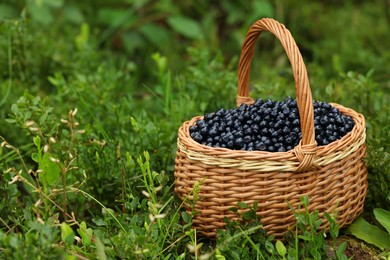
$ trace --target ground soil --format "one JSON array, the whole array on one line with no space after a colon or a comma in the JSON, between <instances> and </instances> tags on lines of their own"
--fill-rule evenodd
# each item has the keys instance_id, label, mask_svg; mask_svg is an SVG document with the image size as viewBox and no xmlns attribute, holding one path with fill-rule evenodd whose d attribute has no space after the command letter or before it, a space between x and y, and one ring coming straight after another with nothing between
<instances>
[{"instance_id":1,"label":"ground soil","mask_svg":"<svg viewBox=\"0 0 390 260\"><path fill-rule=\"evenodd\" d=\"M343 242L347 242L347 247L345 251L345 255L349 258L351 259L362 260L376 260L385 259L378 256L379 255L381 251L373 246L367 244L362 241L355 238L351 236L340 236L337 240L337 246ZM328 256L332 257L334 254L334 252L330 251Z\"/></svg>"}]
</instances>

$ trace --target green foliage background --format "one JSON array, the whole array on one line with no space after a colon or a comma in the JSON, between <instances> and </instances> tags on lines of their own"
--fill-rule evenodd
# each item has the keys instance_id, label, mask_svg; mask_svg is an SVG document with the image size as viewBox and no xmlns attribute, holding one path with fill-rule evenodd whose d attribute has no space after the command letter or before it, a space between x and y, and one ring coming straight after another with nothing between
<instances>
[{"instance_id":1,"label":"green foliage background","mask_svg":"<svg viewBox=\"0 0 390 260\"><path fill-rule=\"evenodd\" d=\"M285 24L296 40L307 66L314 99L342 104L366 115L369 185L364 214L370 217L373 208L390 208L390 111L390 73L388 67L390 59L390 29L389 1L378 0L372 1L258 1L181 1L117 0L113 1L5 0L0 5L0 133L2 145L0 151L0 255L23 259L28 254L50 258L59 256L97 258L198 258L197 251L187 245L199 246L196 236L190 228L191 218L180 211L180 202L173 193L173 171L178 127L193 116L214 111L221 107L234 108L236 92L236 70L241 44L250 25L259 18L272 17ZM263 34L259 41L253 64L251 84L252 97L282 99L286 96L295 96L291 70L281 45L269 34ZM204 241L199 253L217 258L235 247L238 255L254 256L257 251L242 251L242 244L229 238L228 234L215 243ZM80 236L81 242L73 241L72 236ZM16 181L15 176L22 176L26 181ZM267 244L265 239L257 242Z\"/></svg>"}]
</instances>

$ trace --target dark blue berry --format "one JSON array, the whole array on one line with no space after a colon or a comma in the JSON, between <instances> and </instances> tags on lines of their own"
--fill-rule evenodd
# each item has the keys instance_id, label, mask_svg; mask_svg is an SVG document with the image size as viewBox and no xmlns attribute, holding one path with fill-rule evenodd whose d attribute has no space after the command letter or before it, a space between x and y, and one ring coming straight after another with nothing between
<instances>
[{"instance_id":1,"label":"dark blue berry","mask_svg":"<svg viewBox=\"0 0 390 260\"><path fill-rule=\"evenodd\" d=\"M292 130L292 132L299 133L301 133L301 131L299 127L294 127Z\"/></svg>"},{"instance_id":2,"label":"dark blue berry","mask_svg":"<svg viewBox=\"0 0 390 260\"><path fill-rule=\"evenodd\" d=\"M347 135L345 134L348 132L345 127L340 127L338 130L341 136Z\"/></svg>"},{"instance_id":3,"label":"dark blue berry","mask_svg":"<svg viewBox=\"0 0 390 260\"><path fill-rule=\"evenodd\" d=\"M346 123L344 127L345 127L345 128L348 132L352 130L353 126L352 124L348 123Z\"/></svg>"},{"instance_id":4,"label":"dark blue berry","mask_svg":"<svg viewBox=\"0 0 390 260\"><path fill-rule=\"evenodd\" d=\"M201 143L203 139L202 135L200 133L196 132L191 134L191 138L197 142Z\"/></svg>"},{"instance_id":5,"label":"dark blue berry","mask_svg":"<svg viewBox=\"0 0 390 260\"><path fill-rule=\"evenodd\" d=\"M287 134L291 132L290 128L286 126L285 126L282 131L284 134Z\"/></svg>"},{"instance_id":6,"label":"dark blue berry","mask_svg":"<svg viewBox=\"0 0 390 260\"><path fill-rule=\"evenodd\" d=\"M208 128L206 127L204 127L200 129L200 133L204 136L207 136L208 134Z\"/></svg>"},{"instance_id":7,"label":"dark blue berry","mask_svg":"<svg viewBox=\"0 0 390 260\"><path fill-rule=\"evenodd\" d=\"M239 137L240 138L236 138L234 142L235 148L239 149L243 148L245 143L244 142L243 138Z\"/></svg>"},{"instance_id":8,"label":"dark blue berry","mask_svg":"<svg viewBox=\"0 0 390 260\"><path fill-rule=\"evenodd\" d=\"M260 127L256 124L252 124L251 128L253 133L255 134L259 133L260 129Z\"/></svg>"},{"instance_id":9,"label":"dark blue berry","mask_svg":"<svg viewBox=\"0 0 390 260\"><path fill-rule=\"evenodd\" d=\"M206 126L206 124L204 120L198 120L197 123L198 129L202 128Z\"/></svg>"},{"instance_id":10,"label":"dark blue berry","mask_svg":"<svg viewBox=\"0 0 390 260\"><path fill-rule=\"evenodd\" d=\"M226 143L227 143L233 139L233 135L230 133L226 133L222 138L222 140Z\"/></svg>"},{"instance_id":11,"label":"dark blue berry","mask_svg":"<svg viewBox=\"0 0 390 260\"><path fill-rule=\"evenodd\" d=\"M266 150L267 146L262 142L258 142L260 143L255 144L255 149L258 150L262 151Z\"/></svg>"},{"instance_id":12,"label":"dark blue berry","mask_svg":"<svg viewBox=\"0 0 390 260\"><path fill-rule=\"evenodd\" d=\"M207 122L208 121L213 119L214 115L210 113L206 114L205 113L204 118Z\"/></svg>"},{"instance_id":13,"label":"dark blue berry","mask_svg":"<svg viewBox=\"0 0 390 260\"><path fill-rule=\"evenodd\" d=\"M325 126L329 124L329 121L328 116L324 116L320 118L320 123Z\"/></svg>"},{"instance_id":14,"label":"dark blue berry","mask_svg":"<svg viewBox=\"0 0 390 260\"><path fill-rule=\"evenodd\" d=\"M264 128L261 130L261 134L264 135L268 135L269 133L268 128Z\"/></svg>"},{"instance_id":15,"label":"dark blue berry","mask_svg":"<svg viewBox=\"0 0 390 260\"><path fill-rule=\"evenodd\" d=\"M269 145L267 150L271 152L275 152L276 151L275 147L271 145L270 147Z\"/></svg>"},{"instance_id":16,"label":"dark blue berry","mask_svg":"<svg viewBox=\"0 0 390 260\"><path fill-rule=\"evenodd\" d=\"M248 142L249 144L252 140L251 136L247 135L248 136L244 136L244 142L248 144Z\"/></svg>"},{"instance_id":17,"label":"dark blue berry","mask_svg":"<svg viewBox=\"0 0 390 260\"><path fill-rule=\"evenodd\" d=\"M300 120L297 118L295 118L292 123L293 126L299 127L300 125Z\"/></svg>"},{"instance_id":18,"label":"dark blue berry","mask_svg":"<svg viewBox=\"0 0 390 260\"><path fill-rule=\"evenodd\" d=\"M190 133L193 133L198 131L198 127L195 125L191 126L189 128Z\"/></svg>"},{"instance_id":19,"label":"dark blue berry","mask_svg":"<svg viewBox=\"0 0 390 260\"><path fill-rule=\"evenodd\" d=\"M212 137L216 137L219 133L218 129L216 127L212 127L209 131L209 135Z\"/></svg>"},{"instance_id":20,"label":"dark blue berry","mask_svg":"<svg viewBox=\"0 0 390 260\"><path fill-rule=\"evenodd\" d=\"M280 135L282 131L280 130L275 131L274 129L274 131L270 131L271 135L271 137L276 137L280 136Z\"/></svg>"},{"instance_id":21,"label":"dark blue berry","mask_svg":"<svg viewBox=\"0 0 390 260\"><path fill-rule=\"evenodd\" d=\"M333 124L329 124L326 128L326 130L334 131L336 128Z\"/></svg>"},{"instance_id":22,"label":"dark blue berry","mask_svg":"<svg viewBox=\"0 0 390 260\"><path fill-rule=\"evenodd\" d=\"M215 114L220 117L224 116L226 114L226 110L222 108L223 109L218 110Z\"/></svg>"}]
</instances>

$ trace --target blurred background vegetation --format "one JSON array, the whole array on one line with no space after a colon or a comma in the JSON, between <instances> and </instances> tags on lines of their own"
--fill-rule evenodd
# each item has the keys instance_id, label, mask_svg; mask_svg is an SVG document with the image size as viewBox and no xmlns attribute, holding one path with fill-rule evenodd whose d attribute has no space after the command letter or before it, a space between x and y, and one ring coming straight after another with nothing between
<instances>
[{"instance_id":1,"label":"blurred background vegetation","mask_svg":"<svg viewBox=\"0 0 390 260\"><path fill-rule=\"evenodd\" d=\"M27 123L33 120L37 125L43 142L48 144L51 136L57 140L51 152L63 159L70 146L77 155L77 169L67 176L69 185L87 177L88 184L82 188L106 205L118 209L124 204L128 213L143 209L130 203L142 197L141 169L136 166L136 159L146 151L150 153L151 168L162 173L160 182L171 190L172 184L177 130L183 121L221 107L229 108L234 106L236 93L236 70L242 42L250 25L261 17L272 17L284 24L292 33L300 49L307 66L314 99L342 104L364 114L367 121L367 134L369 178L369 191L366 203L366 212L370 213L374 207L390 208L390 108L390 0L361 1L357 0L338 1L334 0L311 1L307 0L210 1L92 0L2 0L0 7L0 136L19 149L29 168L36 169L40 166L31 158L37 148L32 139L36 134ZM282 99L286 96L295 96L291 69L286 56L278 41L269 34L263 34L258 42L257 51L253 60L251 89L253 97ZM5 172L0 180L2 200L0 210L6 224L23 226L24 206L34 204L19 199L23 191L8 183L14 175ZM84 203L89 199L77 195L69 196L76 217L87 220L88 226L96 224L100 209ZM69 110L77 108L81 127L86 134L74 138L72 130L63 128L59 118L66 118ZM4 172L11 167L22 167L17 155L2 148L0 152L0 170ZM124 171L126 175L126 188L122 187ZM126 190L128 205L124 202L123 189Z\"/></svg>"},{"instance_id":2,"label":"blurred background vegetation","mask_svg":"<svg viewBox=\"0 0 390 260\"><path fill-rule=\"evenodd\" d=\"M45 41L41 43L36 41L31 43L25 38L23 43L36 51L41 47L52 48L45 50L46 59L39 63L43 57L35 62L49 72L57 65L69 66L60 54L75 48L83 48L88 43L93 48L110 49L113 55L124 56L142 68L143 76L150 75L145 57L157 51L174 59L170 63L171 68L181 68L180 63L186 55L186 49L190 46L200 49L205 48L211 51L221 51L226 58L238 56L246 31L253 22L262 17L272 17L285 24L293 34L307 63L316 63L323 69L327 76L334 76L349 69L363 74L374 67L378 78L386 82L386 63L389 59L388 49L389 5L387 0L365 1L283 1L221 1L213 2L202 0L188 2L167 0L158 1L138 0L88 1L34 0L22 1L5 0L0 6L0 18L3 20L24 17L29 29L34 31L34 35L44 37ZM274 51L274 40L270 37L262 49L269 51ZM18 33L14 31L13 39L17 40ZM42 50L35 55L43 55Z\"/></svg>"}]
</instances>

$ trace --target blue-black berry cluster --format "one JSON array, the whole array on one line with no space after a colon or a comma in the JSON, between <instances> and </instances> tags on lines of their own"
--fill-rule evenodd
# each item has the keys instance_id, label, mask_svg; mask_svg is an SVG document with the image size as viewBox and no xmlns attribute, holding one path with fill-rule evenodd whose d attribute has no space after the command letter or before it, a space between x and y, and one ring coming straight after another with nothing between
<instances>
[{"instance_id":1,"label":"blue-black berry cluster","mask_svg":"<svg viewBox=\"0 0 390 260\"><path fill-rule=\"evenodd\" d=\"M274 101L257 99L253 105L242 104L240 107L228 110L221 109L214 113L205 114L203 119L199 120L189 129L191 138L197 142L207 146L227 148L236 150L282 152L293 149L299 142L302 137L300 126L300 120L296 100L289 97L282 101ZM326 145L341 138L354 128L354 123L351 117L341 114L339 110L328 103L314 101L314 120L316 140L319 146Z\"/></svg>"}]
</instances>

